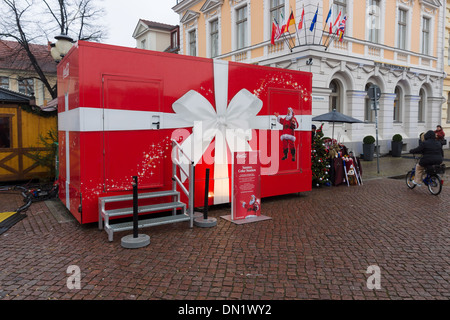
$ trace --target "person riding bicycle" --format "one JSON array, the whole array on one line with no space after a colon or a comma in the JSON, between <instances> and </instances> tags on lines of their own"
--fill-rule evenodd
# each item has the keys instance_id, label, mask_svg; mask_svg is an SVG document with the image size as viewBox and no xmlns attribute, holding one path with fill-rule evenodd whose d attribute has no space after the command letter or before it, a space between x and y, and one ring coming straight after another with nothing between
<instances>
[{"instance_id":1,"label":"person riding bicycle","mask_svg":"<svg viewBox=\"0 0 450 320\"><path fill-rule=\"evenodd\" d=\"M442 147L441 143L436 140L436 135L434 131L430 130L424 134L424 142L420 143L418 147L410 150L409 152L412 154L421 154L423 155L419 162L417 163L415 173L415 177L413 183L420 186L423 178L425 167L433 165L437 165L441 164L443 160L442 151Z\"/></svg>"}]
</instances>

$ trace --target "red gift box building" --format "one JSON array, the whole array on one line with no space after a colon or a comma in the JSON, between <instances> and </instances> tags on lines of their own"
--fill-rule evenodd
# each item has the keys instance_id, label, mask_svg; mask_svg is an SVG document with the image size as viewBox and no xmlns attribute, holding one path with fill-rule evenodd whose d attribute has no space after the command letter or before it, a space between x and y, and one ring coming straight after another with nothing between
<instances>
[{"instance_id":1,"label":"red gift box building","mask_svg":"<svg viewBox=\"0 0 450 320\"><path fill-rule=\"evenodd\" d=\"M59 188L60 199L81 224L99 221L99 198L132 193L132 176L139 177L139 192L171 190L174 185L173 172L173 157L181 162L180 182L188 187L189 166L182 158L179 150L172 152L172 139L176 141L195 166L195 197L191 206L203 206L205 190L205 169L210 168L209 205L231 202L231 151L259 150L261 166L261 196L265 197L311 190L311 93L312 77L310 73L136 49L79 41L58 65ZM187 197L182 194L181 201L188 203Z\"/></svg>"}]
</instances>

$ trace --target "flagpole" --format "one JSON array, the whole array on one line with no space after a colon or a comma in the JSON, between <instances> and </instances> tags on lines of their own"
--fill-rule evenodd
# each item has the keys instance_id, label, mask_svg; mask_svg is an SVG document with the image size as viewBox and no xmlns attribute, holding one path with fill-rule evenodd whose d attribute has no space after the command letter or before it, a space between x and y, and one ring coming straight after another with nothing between
<instances>
[{"instance_id":1,"label":"flagpole","mask_svg":"<svg viewBox=\"0 0 450 320\"><path fill-rule=\"evenodd\" d=\"M324 27L322 31L322 34L320 38L319 45L321 45L322 40L325 29L327 26L328 20L331 14L331 6L327 15L327 18L325 22Z\"/></svg>"},{"instance_id":2,"label":"flagpole","mask_svg":"<svg viewBox=\"0 0 450 320\"><path fill-rule=\"evenodd\" d=\"M286 36L284 32L282 35L283 35L285 42L287 42L287 44L289 48L289 49L292 53L292 49L290 45L289 41Z\"/></svg>"},{"instance_id":3,"label":"flagpole","mask_svg":"<svg viewBox=\"0 0 450 320\"><path fill-rule=\"evenodd\" d=\"M300 46L300 41L298 33L297 25L295 21L294 20L295 31L296 29L296 34L298 41L298 46ZM292 8L291 6L291 11L293 11Z\"/></svg>"},{"instance_id":4,"label":"flagpole","mask_svg":"<svg viewBox=\"0 0 450 320\"><path fill-rule=\"evenodd\" d=\"M316 25L316 21L314 24L313 40L313 46L315 43L315 39ZM319 3L317 5L316 13L318 13ZM317 16L315 14L315 16L317 20Z\"/></svg>"},{"instance_id":5,"label":"flagpole","mask_svg":"<svg viewBox=\"0 0 450 320\"><path fill-rule=\"evenodd\" d=\"M307 30L306 23L304 27L305 35L305 46L307 43L307 33L306 28Z\"/></svg>"}]
</instances>

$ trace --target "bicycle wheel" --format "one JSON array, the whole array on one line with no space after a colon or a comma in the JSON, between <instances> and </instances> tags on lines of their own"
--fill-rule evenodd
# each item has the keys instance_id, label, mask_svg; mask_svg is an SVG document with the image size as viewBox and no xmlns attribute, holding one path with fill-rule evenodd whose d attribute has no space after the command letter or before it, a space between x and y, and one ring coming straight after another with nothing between
<instances>
[{"instance_id":1,"label":"bicycle wheel","mask_svg":"<svg viewBox=\"0 0 450 320\"><path fill-rule=\"evenodd\" d=\"M440 177L437 175L432 175L429 177L428 184L428 189L431 194L435 195L439 195L442 189L442 186Z\"/></svg>"},{"instance_id":2,"label":"bicycle wheel","mask_svg":"<svg viewBox=\"0 0 450 320\"><path fill-rule=\"evenodd\" d=\"M406 184L408 187L408 188L412 189L416 187L416 184L413 183L414 177L414 175L412 171L409 171L406 175Z\"/></svg>"}]
</instances>

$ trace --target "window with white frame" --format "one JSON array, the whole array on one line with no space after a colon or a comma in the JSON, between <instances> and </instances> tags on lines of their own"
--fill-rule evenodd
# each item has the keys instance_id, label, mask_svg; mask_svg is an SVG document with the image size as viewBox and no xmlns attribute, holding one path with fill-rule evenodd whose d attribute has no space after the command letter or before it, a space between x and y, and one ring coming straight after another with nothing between
<instances>
[{"instance_id":1,"label":"window with white frame","mask_svg":"<svg viewBox=\"0 0 450 320\"><path fill-rule=\"evenodd\" d=\"M219 36L218 19L216 19L210 22L210 57L213 58L219 55Z\"/></svg>"},{"instance_id":2,"label":"window with white frame","mask_svg":"<svg viewBox=\"0 0 450 320\"><path fill-rule=\"evenodd\" d=\"M189 55L194 56L198 55L197 54L196 49L197 44L196 35L196 30L193 30L188 33L189 47Z\"/></svg>"},{"instance_id":3,"label":"window with white frame","mask_svg":"<svg viewBox=\"0 0 450 320\"><path fill-rule=\"evenodd\" d=\"M449 91L447 98L447 123L450 123L450 93Z\"/></svg>"},{"instance_id":4,"label":"window with white frame","mask_svg":"<svg viewBox=\"0 0 450 320\"><path fill-rule=\"evenodd\" d=\"M338 81L336 80L332 80L329 86L331 90L329 101L329 110L331 111L334 109L339 112L343 112L341 110L341 102L340 104L341 96L341 87Z\"/></svg>"},{"instance_id":5,"label":"window with white frame","mask_svg":"<svg viewBox=\"0 0 450 320\"><path fill-rule=\"evenodd\" d=\"M379 43L380 41L380 24L381 26L380 14L381 10L380 5L380 0L369 0L369 6L368 10L369 16L368 40L375 43Z\"/></svg>"},{"instance_id":6,"label":"window with white frame","mask_svg":"<svg viewBox=\"0 0 450 320\"><path fill-rule=\"evenodd\" d=\"M146 44L146 39L142 39L144 40L141 40L141 49L147 49Z\"/></svg>"},{"instance_id":7,"label":"window with white frame","mask_svg":"<svg viewBox=\"0 0 450 320\"><path fill-rule=\"evenodd\" d=\"M279 23L277 24L281 24L282 19L281 17L283 13L284 15L285 5L285 0L270 0L270 25L272 25L272 23L274 20L274 19ZM271 34L271 30L270 28L270 32Z\"/></svg>"},{"instance_id":8,"label":"window with white frame","mask_svg":"<svg viewBox=\"0 0 450 320\"><path fill-rule=\"evenodd\" d=\"M34 94L34 80L32 79L19 79L18 82L19 92L30 95Z\"/></svg>"},{"instance_id":9,"label":"window with white frame","mask_svg":"<svg viewBox=\"0 0 450 320\"><path fill-rule=\"evenodd\" d=\"M448 37L449 37L448 42L448 65L450 65L450 34L449 32Z\"/></svg>"},{"instance_id":10,"label":"window with white frame","mask_svg":"<svg viewBox=\"0 0 450 320\"><path fill-rule=\"evenodd\" d=\"M178 43L178 30L174 31L172 31L171 34L171 47L172 49L177 48L178 48L179 44Z\"/></svg>"},{"instance_id":11,"label":"window with white frame","mask_svg":"<svg viewBox=\"0 0 450 320\"><path fill-rule=\"evenodd\" d=\"M407 16L408 12L405 10L399 7L398 12L397 27L398 35L397 48L402 49L406 49L407 27Z\"/></svg>"},{"instance_id":12,"label":"window with white frame","mask_svg":"<svg viewBox=\"0 0 450 320\"><path fill-rule=\"evenodd\" d=\"M239 49L243 48L247 46L247 6L244 6L236 10L236 39L237 49Z\"/></svg>"},{"instance_id":13,"label":"window with white frame","mask_svg":"<svg viewBox=\"0 0 450 320\"><path fill-rule=\"evenodd\" d=\"M430 19L426 17L423 17L422 20L422 40L421 53L424 54L429 55L430 53Z\"/></svg>"},{"instance_id":14,"label":"window with white frame","mask_svg":"<svg viewBox=\"0 0 450 320\"><path fill-rule=\"evenodd\" d=\"M366 84L365 89L366 93L365 102L364 118L365 122L369 122L370 123L374 122L374 118L373 101L369 98L368 93L369 88L373 85L370 82Z\"/></svg>"},{"instance_id":15,"label":"window with white frame","mask_svg":"<svg viewBox=\"0 0 450 320\"><path fill-rule=\"evenodd\" d=\"M402 89L398 86L396 86L395 89L395 96L396 94L394 101L393 120L395 122L401 122L401 113L403 97L402 96Z\"/></svg>"},{"instance_id":16,"label":"window with white frame","mask_svg":"<svg viewBox=\"0 0 450 320\"><path fill-rule=\"evenodd\" d=\"M333 3L332 8L333 24L341 12L340 20L344 19L343 18L347 13L347 0L336 0Z\"/></svg>"},{"instance_id":17,"label":"window with white frame","mask_svg":"<svg viewBox=\"0 0 450 320\"><path fill-rule=\"evenodd\" d=\"M425 120L424 114L425 114L426 98L426 94L424 88L420 89L419 94L420 100L419 98L418 113L418 122L424 122Z\"/></svg>"}]
</instances>

